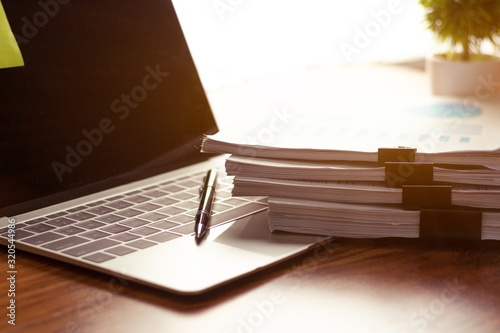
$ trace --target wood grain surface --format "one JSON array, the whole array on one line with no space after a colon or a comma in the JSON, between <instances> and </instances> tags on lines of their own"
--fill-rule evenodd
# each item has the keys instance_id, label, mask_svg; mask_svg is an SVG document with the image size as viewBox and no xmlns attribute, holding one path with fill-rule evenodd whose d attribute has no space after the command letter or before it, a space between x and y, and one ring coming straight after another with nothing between
<instances>
[{"instance_id":1,"label":"wood grain surface","mask_svg":"<svg viewBox=\"0 0 500 333\"><path fill-rule=\"evenodd\" d=\"M9 284L5 277L0 280L0 295L2 311L0 332L245 332L395 332L399 333L428 332L500 332L500 242L428 244L418 240L393 239L363 240L337 239L305 254L201 296L181 297L109 276L19 251L16 258L16 326L9 325L6 313ZM1 261L3 269L2 276L6 276L7 248L2 247Z\"/></svg>"}]
</instances>

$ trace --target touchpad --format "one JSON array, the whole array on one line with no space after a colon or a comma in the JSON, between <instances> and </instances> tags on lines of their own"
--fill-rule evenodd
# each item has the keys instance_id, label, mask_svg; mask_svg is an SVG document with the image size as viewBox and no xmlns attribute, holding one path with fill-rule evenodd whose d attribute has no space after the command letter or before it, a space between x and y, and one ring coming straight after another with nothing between
<instances>
[{"instance_id":1,"label":"touchpad","mask_svg":"<svg viewBox=\"0 0 500 333\"><path fill-rule=\"evenodd\" d=\"M212 229L208 240L257 253L273 256L279 256L299 250L305 246L314 244L326 238L321 236L308 235L280 232L275 232L271 233L268 226L267 214L266 210Z\"/></svg>"}]
</instances>

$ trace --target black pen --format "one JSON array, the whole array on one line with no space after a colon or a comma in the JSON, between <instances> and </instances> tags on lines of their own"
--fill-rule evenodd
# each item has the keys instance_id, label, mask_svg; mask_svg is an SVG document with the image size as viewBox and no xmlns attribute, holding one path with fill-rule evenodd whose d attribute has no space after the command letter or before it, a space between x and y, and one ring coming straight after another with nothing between
<instances>
[{"instance_id":1,"label":"black pen","mask_svg":"<svg viewBox=\"0 0 500 333\"><path fill-rule=\"evenodd\" d=\"M199 207L197 213L195 217L195 240L198 242L203 239L207 232L211 214L213 202L215 198L215 189L217 181L217 169L213 168L208 171L201 189L200 202Z\"/></svg>"}]
</instances>

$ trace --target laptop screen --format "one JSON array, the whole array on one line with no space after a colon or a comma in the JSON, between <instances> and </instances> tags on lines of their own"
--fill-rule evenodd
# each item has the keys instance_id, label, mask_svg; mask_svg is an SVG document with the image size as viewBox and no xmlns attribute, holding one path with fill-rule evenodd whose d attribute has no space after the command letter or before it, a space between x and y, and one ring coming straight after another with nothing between
<instances>
[{"instance_id":1,"label":"laptop screen","mask_svg":"<svg viewBox=\"0 0 500 333\"><path fill-rule=\"evenodd\" d=\"M97 190L173 169L202 155L197 148L203 134L215 133L217 129L208 103L171 2L166 0L121 1L117 0L93 1L48 0L43 1L2 0L4 8L23 55L25 66L0 70L0 91L1 139L0 173L2 188L0 195L0 216L17 214L26 209L33 209Z\"/></svg>"}]
</instances>

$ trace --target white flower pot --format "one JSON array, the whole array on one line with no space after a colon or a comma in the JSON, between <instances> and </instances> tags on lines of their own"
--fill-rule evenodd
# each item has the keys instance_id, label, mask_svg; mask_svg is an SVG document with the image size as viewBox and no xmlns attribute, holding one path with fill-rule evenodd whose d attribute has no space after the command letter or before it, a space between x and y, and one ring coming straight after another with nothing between
<instances>
[{"instance_id":1,"label":"white flower pot","mask_svg":"<svg viewBox=\"0 0 500 333\"><path fill-rule=\"evenodd\" d=\"M482 96L500 93L500 58L492 58L492 60L479 62L465 61L450 61L438 56L434 56L426 59L426 70L430 77L431 89L433 94L442 95L475 96L474 95Z\"/></svg>"}]
</instances>

